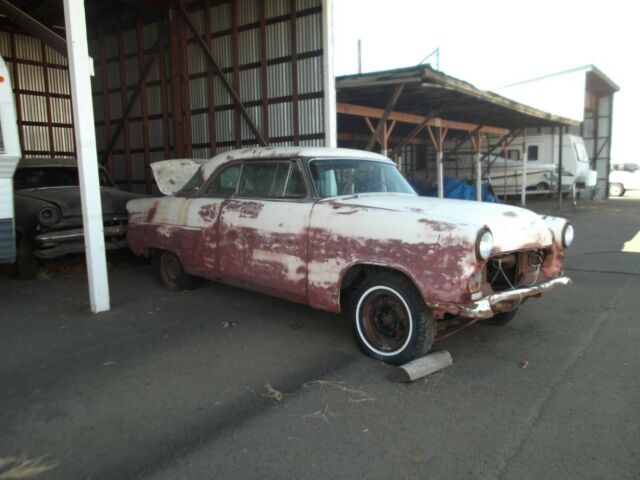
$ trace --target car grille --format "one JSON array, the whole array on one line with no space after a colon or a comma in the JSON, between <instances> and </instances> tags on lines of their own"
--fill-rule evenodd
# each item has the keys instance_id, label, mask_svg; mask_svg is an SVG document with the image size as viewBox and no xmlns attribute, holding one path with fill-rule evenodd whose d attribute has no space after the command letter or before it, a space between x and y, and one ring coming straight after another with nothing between
<instances>
[{"instance_id":1,"label":"car grille","mask_svg":"<svg viewBox=\"0 0 640 480\"><path fill-rule=\"evenodd\" d=\"M499 256L491 257L487 263L486 278L494 292L499 292L515 288L524 284L533 284L537 282L540 275L541 266L544 260L546 252L542 250L538 251L534 251L516 252Z\"/></svg>"}]
</instances>

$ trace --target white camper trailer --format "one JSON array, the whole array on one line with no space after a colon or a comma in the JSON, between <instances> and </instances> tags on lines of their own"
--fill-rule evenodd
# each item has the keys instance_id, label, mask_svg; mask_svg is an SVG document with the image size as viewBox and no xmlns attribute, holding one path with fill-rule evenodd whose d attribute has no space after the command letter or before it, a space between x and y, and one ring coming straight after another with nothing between
<instances>
[{"instance_id":1,"label":"white camper trailer","mask_svg":"<svg viewBox=\"0 0 640 480\"><path fill-rule=\"evenodd\" d=\"M15 261L14 215L13 194L13 175L21 155L15 106L9 73L4 60L0 56L0 263L6 263Z\"/></svg>"},{"instance_id":2,"label":"white camper trailer","mask_svg":"<svg viewBox=\"0 0 640 480\"><path fill-rule=\"evenodd\" d=\"M589 159L582 137L564 133L562 151L562 180L563 190L569 190L575 185L578 189L586 187L594 187L590 185L589 164ZM527 136L528 169L544 164L551 164L557 166L559 162L559 134L543 134ZM524 138L520 137L509 145L509 159L514 160L522 160ZM544 178L551 188L556 188L557 169L554 174Z\"/></svg>"}]
</instances>

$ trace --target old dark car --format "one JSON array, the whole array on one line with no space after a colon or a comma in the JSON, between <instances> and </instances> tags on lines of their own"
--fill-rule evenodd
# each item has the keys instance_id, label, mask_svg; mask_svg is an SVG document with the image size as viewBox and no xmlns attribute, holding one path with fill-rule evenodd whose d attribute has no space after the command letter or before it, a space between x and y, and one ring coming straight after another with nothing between
<instances>
[{"instance_id":1,"label":"old dark car","mask_svg":"<svg viewBox=\"0 0 640 480\"><path fill-rule=\"evenodd\" d=\"M380 155L356 150L305 147L275 147L224 152L207 161L168 160L151 164L159 188L167 197L133 200L127 204L130 220L127 235L132 252L153 259L162 284L173 291L192 287L196 276L249 288L332 312L349 311L356 339L365 352L388 363L403 363L427 353L434 341L478 320L502 325L510 321L524 302L571 281L563 275L564 251L573 241L573 227L566 219L540 216L529 210L503 205L418 197L390 159Z\"/></svg>"},{"instance_id":2,"label":"old dark car","mask_svg":"<svg viewBox=\"0 0 640 480\"><path fill-rule=\"evenodd\" d=\"M59 257L67 254L84 251L84 234L82 226L82 212L77 165L75 160L23 159L19 164L14 176L15 223L17 246L16 268L19 276L23 278L33 277L37 272L40 261ZM126 202L142 195L120 191L104 167L99 167L99 173L104 224L105 244L107 249L126 247L126 228L128 218L126 208Z\"/></svg>"}]
</instances>

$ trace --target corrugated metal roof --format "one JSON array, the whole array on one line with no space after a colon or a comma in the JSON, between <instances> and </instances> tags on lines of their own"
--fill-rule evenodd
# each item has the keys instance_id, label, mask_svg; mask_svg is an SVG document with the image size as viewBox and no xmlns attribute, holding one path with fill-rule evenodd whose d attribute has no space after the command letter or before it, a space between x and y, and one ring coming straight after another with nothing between
<instances>
[{"instance_id":1,"label":"corrugated metal roof","mask_svg":"<svg viewBox=\"0 0 640 480\"><path fill-rule=\"evenodd\" d=\"M578 122L524 105L492 92L481 90L468 83L435 70L425 64L400 69L337 77L336 82L337 96L338 102L384 108L395 87L400 84L406 85L394 109L395 111L425 115L442 108L440 115L443 119L511 129L516 128L566 125L575 126Z\"/></svg>"}]
</instances>

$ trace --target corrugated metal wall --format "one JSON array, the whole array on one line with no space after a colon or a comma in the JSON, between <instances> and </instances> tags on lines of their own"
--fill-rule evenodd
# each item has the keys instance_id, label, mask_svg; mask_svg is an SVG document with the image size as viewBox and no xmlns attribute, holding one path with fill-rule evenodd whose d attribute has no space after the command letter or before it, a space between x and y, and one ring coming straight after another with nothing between
<instances>
[{"instance_id":1,"label":"corrugated metal wall","mask_svg":"<svg viewBox=\"0 0 640 480\"><path fill-rule=\"evenodd\" d=\"M89 49L94 61L95 75L92 79L98 155L109 168L119 186L130 190L151 192L152 183L147 164L156 160L186 156L206 158L225 150L258 144L253 134L236 109L231 97L209 65L202 49L177 15L166 15L156 20L130 19L97 31L89 29ZM322 61L322 0L230 0L225 2L205 0L188 4L189 15L244 104L257 127L271 145L324 145ZM10 68L17 106L22 148L25 156L74 157L75 151L70 93L66 59L33 37L13 31L0 31L0 52ZM155 60L110 155L105 155L113 134L118 129L130 98L136 95L143 69L150 57ZM158 45L159 33L165 29L166 41Z\"/></svg>"},{"instance_id":2,"label":"corrugated metal wall","mask_svg":"<svg viewBox=\"0 0 640 480\"><path fill-rule=\"evenodd\" d=\"M236 109L231 97L210 67L205 53L176 16L177 22L165 25L164 19L152 23L120 24L118 31L102 31L89 43L97 66L93 86L99 156L105 153L111 136L122 120L122 113L137 87L141 72L150 56L157 57L143 86L141 99L136 102L108 161L117 182L130 190L143 191L150 188L149 172L145 165L156 160L184 156L205 158L225 150L258 144L253 134ZM320 0L236 0L223 3L204 2L188 13L199 33L209 44L216 60L237 92L257 127L271 145L320 145L324 144L322 65L322 13ZM170 38L155 50L159 32L175 32L176 39Z\"/></svg>"},{"instance_id":3,"label":"corrugated metal wall","mask_svg":"<svg viewBox=\"0 0 640 480\"><path fill-rule=\"evenodd\" d=\"M12 31L0 31L0 54L4 58L10 73L15 96L21 148L24 157L75 157L75 152L70 91L66 58L45 45L39 39Z\"/></svg>"},{"instance_id":4,"label":"corrugated metal wall","mask_svg":"<svg viewBox=\"0 0 640 480\"><path fill-rule=\"evenodd\" d=\"M608 191L608 180L611 155L612 119L613 111L613 94L603 96L599 96L587 91L585 99L585 106L584 117L579 134L583 137L590 161L590 168L595 169L598 174L598 185L600 194L604 195L604 191Z\"/></svg>"}]
</instances>

